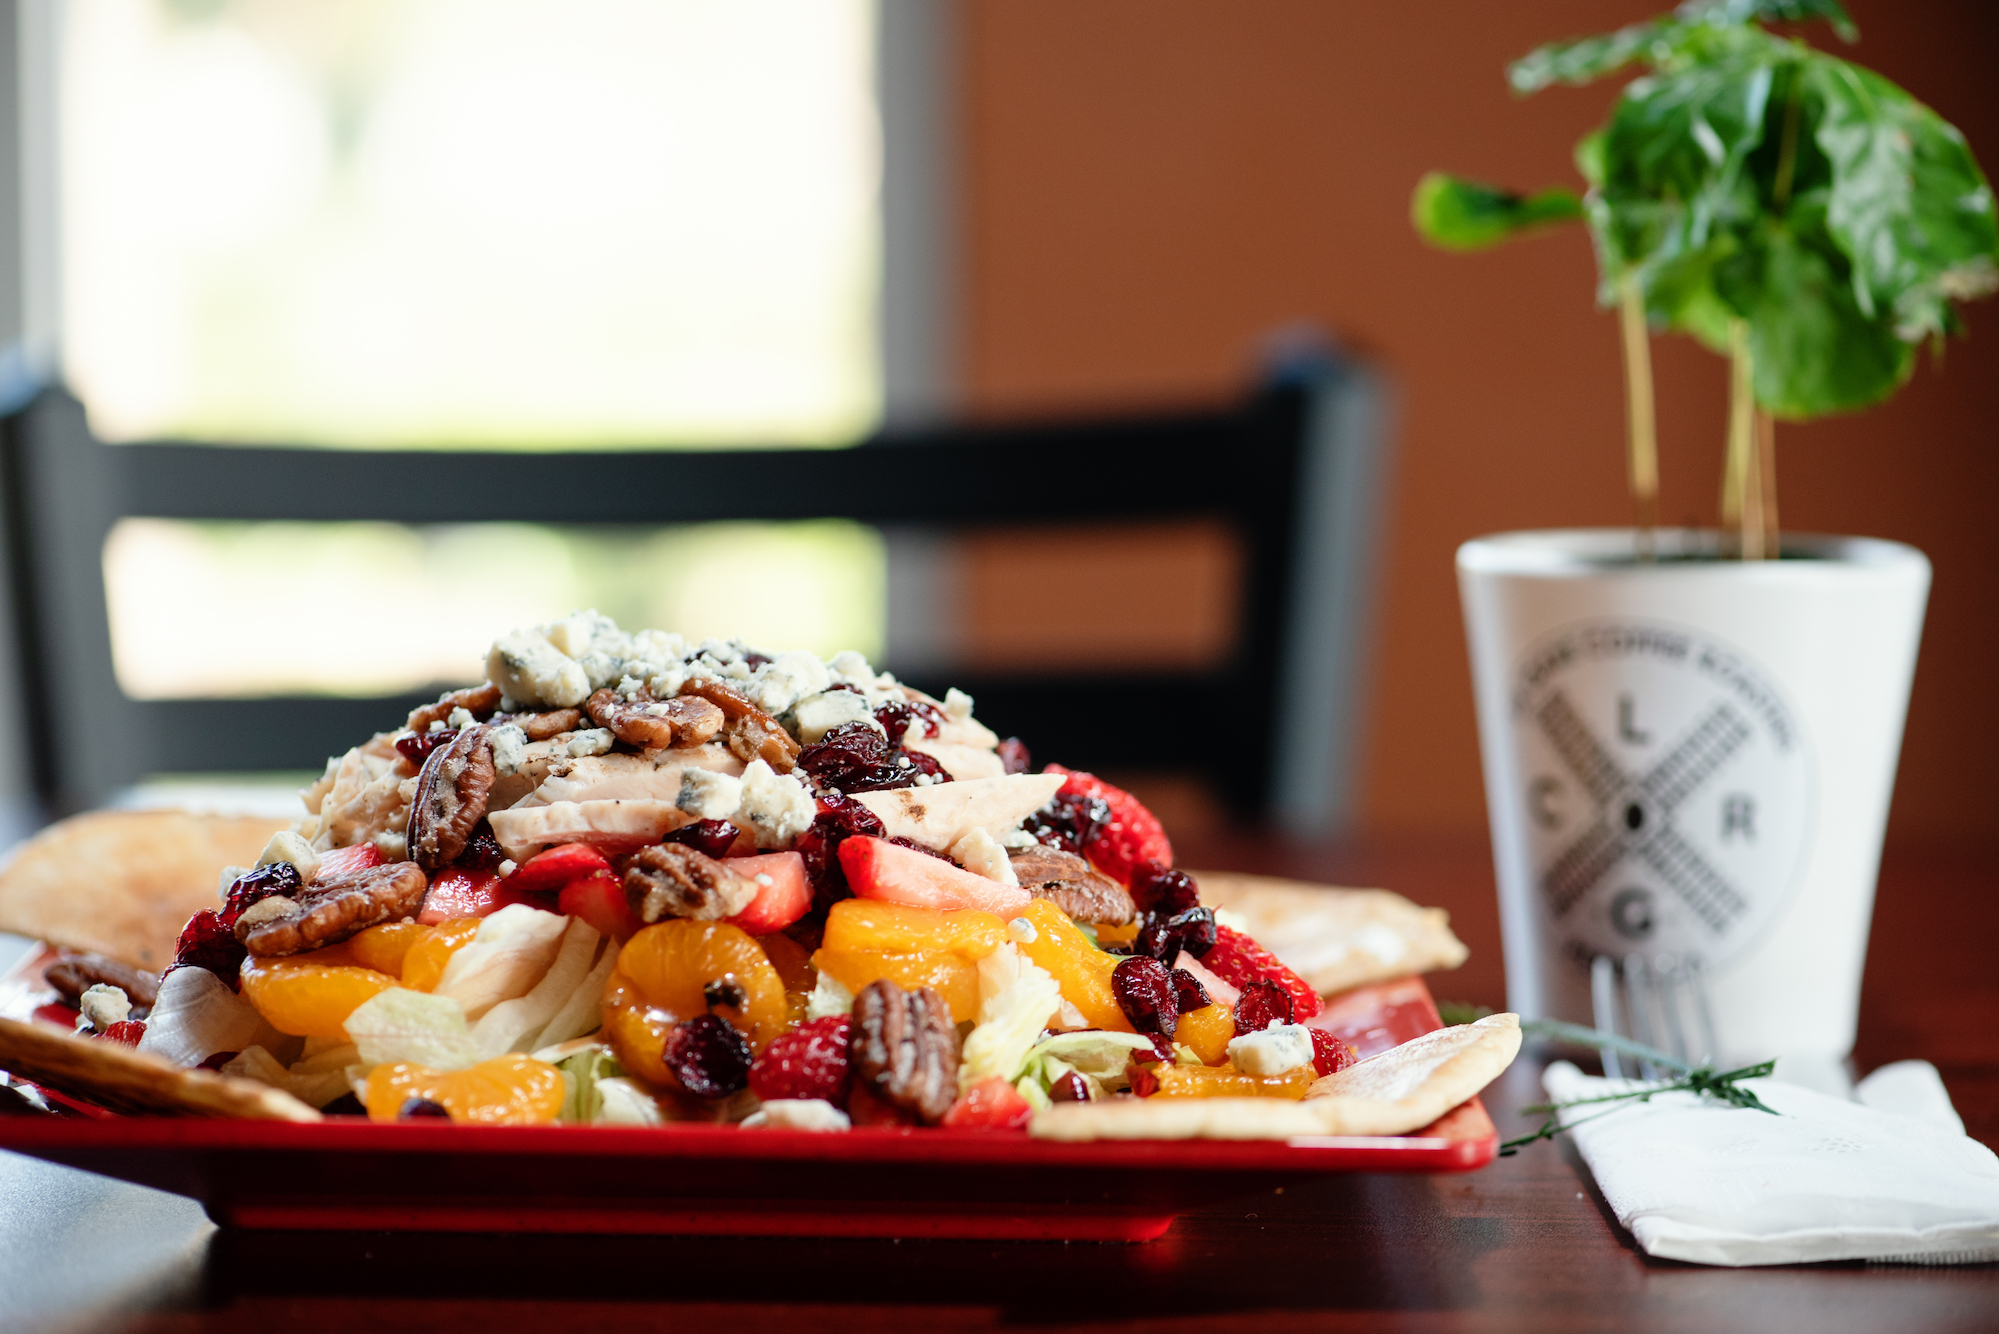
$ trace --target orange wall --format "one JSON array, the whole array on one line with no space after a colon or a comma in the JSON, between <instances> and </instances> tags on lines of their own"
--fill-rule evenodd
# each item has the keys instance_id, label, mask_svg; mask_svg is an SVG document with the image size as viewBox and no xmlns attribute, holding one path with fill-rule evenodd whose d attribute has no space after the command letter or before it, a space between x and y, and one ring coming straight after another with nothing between
<instances>
[{"instance_id":1,"label":"orange wall","mask_svg":"<svg viewBox=\"0 0 1999 1334\"><path fill-rule=\"evenodd\" d=\"M962 56L965 141L965 384L974 410L997 414L1232 394L1248 381L1265 331L1301 319L1326 326L1391 369L1403 403L1365 797L1365 822L1376 832L1463 831L1484 822L1470 692L1450 559L1463 538L1510 527L1623 523L1622 403L1613 320L1593 308L1593 263L1579 231L1485 255L1453 258L1422 247L1407 225L1408 192L1423 170L1438 166L1525 186L1574 180L1569 148L1606 110L1611 89L1556 90L1522 102L1505 90L1502 65L1539 41L1604 29L1666 8L1665 0L1460 0L1380 5L1340 0L967 0ZM1989 757L1999 750L1999 716L1987 684L1999 647L1991 590L1998 568L1999 301L1972 312L1986 336L1952 345L1945 377L1926 368L1893 405L1853 418L1778 431L1785 525L1902 538L1928 550L1937 574L1893 820L1900 834L1999 834ZM1850 0L1865 35L1856 57L1920 92L1999 167L1999 112L1988 74L1999 51L1999 5L1941 0ZM1713 520L1725 405L1722 364L1680 339L1657 341L1665 517Z\"/></svg>"}]
</instances>

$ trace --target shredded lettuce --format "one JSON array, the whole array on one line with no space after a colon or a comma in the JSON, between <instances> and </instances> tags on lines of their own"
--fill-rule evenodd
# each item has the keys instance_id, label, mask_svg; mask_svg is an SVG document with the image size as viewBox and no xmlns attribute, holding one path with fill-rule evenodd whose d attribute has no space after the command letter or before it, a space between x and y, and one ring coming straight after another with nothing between
<instances>
[{"instance_id":1,"label":"shredded lettuce","mask_svg":"<svg viewBox=\"0 0 1999 1334\"><path fill-rule=\"evenodd\" d=\"M1023 1078L1035 1082L1044 1094L1055 1081L1072 1071L1084 1076L1097 1094L1126 1085L1131 1061L1135 1053L1152 1053L1152 1041L1140 1035L1101 1030L1056 1033L1034 1045L1023 1060Z\"/></svg>"},{"instance_id":2,"label":"shredded lettuce","mask_svg":"<svg viewBox=\"0 0 1999 1334\"><path fill-rule=\"evenodd\" d=\"M353 1010L344 1026L358 1048L358 1064L368 1069L384 1063L409 1062L444 1071L468 1068L487 1058L469 1028L463 1006L456 998L397 987L383 991Z\"/></svg>"},{"instance_id":3,"label":"shredded lettuce","mask_svg":"<svg viewBox=\"0 0 1999 1334\"><path fill-rule=\"evenodd\" d=\"M631 1079L619 1077L598 1079L596 1087L601 1102L591 1120L591 1124L602 1125L655 1127L667 1122L655 1099Z\"/></svg>"},{"instance_id":4,"label":"shredded lettuce","mask_svg":"<svg viewBox=\"0 0 1999 1334\"><path fill-rule=\"evenodd\" d=\"M594 1032L601 1027L603 998L619 954L619 947L614 940L604 940L599 959L533 1040L534 1047L554 1045Z\"/></svg>"},{"instance_id":5,"label":"shredded lettuce","mask_svg":"<svg viewBox=\"0 0 1999 1334\"><path fill-rule=\"evenodd\" d=\"M484 918L472 942L452 955L433 993L460 1001L467 1019L475 1022L498 1003L527 995L556 961L569 918L520 904L512 904Z\"/></svg>"},{"instance_id":6,"label":"shredded lettuce","mask_svg":"<svg viewBox=\"0 0 1999 1334\"><path fill-rule=\"evenodd\" d=\"M599 1086L604 1080L624 1078L626 1072L608 1047L594 1043L554 1063L564 1073L567 1091L559 1119L566 1123L591 1123L602 1109L605 1100Z\"/></svg>"},{"instance_id":7,"label":"shredded lettuce","mask_svg":"<svg viewBox=\"0 0 1999 1334\"><path fill-rule=\"evenodd\" d=\"M601 937L597 931L579 918L570 918L554 960L538 983L524 995L497 1003L472 1028L473 1039L489 1057L512 1051L527 1051L546 1044L542 1032L556 1014L574 999L580 985L591 972Z\"/></svg>"},{"instance_id":8,"label":"shredded lettuce","mask_svg":"<svg viewBox=\"0 0 1999 1334\"><path fill-rule=\"evenodd\" d=\"M318 1052L297 1061L288 1068L262 1045L252 1045L222 1067L221 1072L227 1075L252 1079L285 1091L315 1107L323 1107L350 1091L347 1068L356 1061L356 1049L353 1044L325 1045Z\"/></svg>"},{"instance_id":9,"label":"shredded lettuce","mask_svg":"<svg viewBox=\"0 0 1999 1334\"><path fill-rule=\"evenodd\" d=\"M209 970L198 967L181 967L166 973L138 1048L181 1067L195 1067L217 1052L242 1052L252 1047L263 1047L276 1060L296 1054L300 1041L275 1031L252 1005Z\"/></svg>"},{"instance_id":10,"label":"shredded lettuce","mask_svg":"<svg viewBox=\"0 0 1999 1334\"><path fill-rule=\"evenodd\" d=\"M1059 1008L1062 994L1052 975L1026 958L1014 945L1008 943L978 962L981 997L979 1021L963 1043L959 1073L960 1091L983 1079L996 1076L1013 1083L1021 1074L1028 1055Z\"/></svg>"}]
</instances>

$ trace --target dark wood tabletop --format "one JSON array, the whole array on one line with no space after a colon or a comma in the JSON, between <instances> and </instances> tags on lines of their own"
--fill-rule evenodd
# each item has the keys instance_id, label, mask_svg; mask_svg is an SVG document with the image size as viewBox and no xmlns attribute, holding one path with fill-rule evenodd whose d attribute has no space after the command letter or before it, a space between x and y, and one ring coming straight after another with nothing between
<instances>
[{"instance_id":1,"label":"dark wood tabletop","mask_svg":"<svg viewBox=\"0 0 1999 1334\"><path fill-rule=\"evenodd\" d=\"M158 1330L557 1329L826 1330L1169 1327L1208 1330L1813 1330L1999 1330L1999 1266L1951 1269L1830 1265L1749 1270L1712 1269L1645 1258L1618 1225L1569 1146L1545 1143L1464 1176L1333 1178L1184 1215L1158 1242L1102 1245L218 1233L174 1200L16 1159L0 1163L0 1328L47 1321ZM1989 1144L1999 1138L1999 976L1988 960L1999 929L1998 858L1965 851L1896 848L1887 861L1866 972L1858 1068L1918 1055L1936 1062L1971 1131ZM1188 849L1187 862L1383 885L1446 908L1474 953L1463 970L1431 978L1438 996L1498 1005L1504 997L1489 858L1479 843L1430 840L1349 848L1286 846L1259 840ZM1537 1065L1523 1059L1486 1096L1505 1133L1524 1124L1512 1109L1538 1098Z\"/></svg>"}]
</instances>

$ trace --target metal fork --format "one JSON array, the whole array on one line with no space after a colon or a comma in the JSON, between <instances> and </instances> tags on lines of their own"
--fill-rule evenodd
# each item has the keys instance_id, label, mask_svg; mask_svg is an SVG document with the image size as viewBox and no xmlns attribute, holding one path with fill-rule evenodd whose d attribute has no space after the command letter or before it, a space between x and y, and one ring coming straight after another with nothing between
<instances>
[{"instance_id":1,"label":"metal fork","mask_svg":"<svg viewBox=\"0 0 1999 1334\"><path fill-rule=\"evenodd\" d=\"M1694 1066L1713 1061L1716 1045L1706 974L1699 957L1660 954L1651 957L1632 952L1621 959L1600 955L1591 960L1591 986L1594 1026L1599 1032L1630 1039ZM1625 1058L1607 1048L1601 1052L1605 1076L1623 1079ZM1636 1061L1638 1079L1653 1080L1669 1074L1648 1061Z\"/></svg>"}]
</instances>

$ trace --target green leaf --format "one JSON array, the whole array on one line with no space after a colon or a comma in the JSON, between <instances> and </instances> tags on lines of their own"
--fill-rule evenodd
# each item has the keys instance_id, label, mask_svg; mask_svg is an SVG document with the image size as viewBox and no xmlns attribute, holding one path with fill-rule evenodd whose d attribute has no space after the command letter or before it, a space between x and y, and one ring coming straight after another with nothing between
<instances>
[{"instance_id":1,"label":"green leaf","mask_svg":"<svg viewBox=\"0 0 1999 1334\"><path fill-rule=\"evenodd\" d=\"M1715 267L1715 289L1724 301L1748 321L1756 400L1779 416L1798 419L1857 409L1885 400L1910 376L1915 348L1897 336L1888 312L1870 316L1857 303L1846 259L1823 230L1801 232L1774 226Z\"/></svg>"},{"instance_id":2,"label":"green leaf","mask_svg":"<svg viewBox=\"0 0 1999 1334\"><path fill-rule=\"evenodd\" d=\"M1411 217L1418 231L1433 244L1446 249L1464 251L1482 249L1534 229L1583 217L1582 201L1571 191L1557 188L1526 196L1434 171L1421 178L1412 197Z\"/></svg>"},{"instance_id":3,"label":"green leaf","mask_svg":"<svg viewBox=\"0 0 1999 1334\"><path fill-rule=\"evenodd\" d=\"M1819 108L1814 139L1832 167L1825 227L1851 263L1854 298L1862 312L1890 311L1899 337L1912 342L1943 333L1951 325L1950 298L1989 291L1994 258L1999 252L1999 224L1990 187L1960 133L1892 82L1844 61L1823 57L1812 61L1807 78Z\"/></svg>"},{"instance_id":4,"label":"green leaf","mask_svg":"<svg viewBox=\"0 0 1999 1334\"><path fill-rule=\"evenodd\" d=\"M1555 84L1585 85L1637 61L1663 68L1684 57L1708 35L1717 31L1765 22L1800 22L1818 18L1829 20L1838 34L1849 43L1858 37L1857 30L1838 0L1691 0L1670 15L1623 28L1611 33L1545 45L1509 65L1507 79L1516 92L1527 95Z\"/></svg>"}]
</instances>

